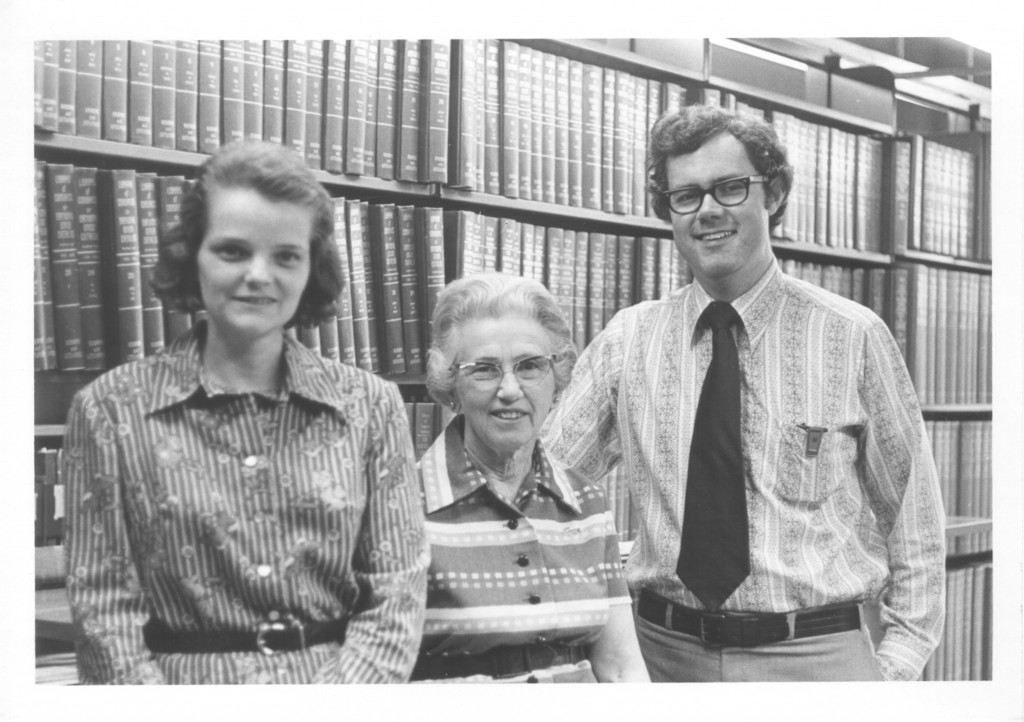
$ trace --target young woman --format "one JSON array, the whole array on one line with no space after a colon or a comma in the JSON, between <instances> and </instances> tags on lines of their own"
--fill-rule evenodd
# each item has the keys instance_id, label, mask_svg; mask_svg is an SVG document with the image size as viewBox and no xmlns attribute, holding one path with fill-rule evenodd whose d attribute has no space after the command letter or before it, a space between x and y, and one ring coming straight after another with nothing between
<instances>
[{"instance_id":1,"label":"young woman","mask_svg":"<svg viewBox=\"0 0 1024 722\"><path fill-rule=\"evenodd\" d=\"M332 202L300 157L276 144L230 145L207 160L183 203L181 224L162 246L155 285L166 305L189 311L204 309L206 318L159 355L116 368L77 393L68 418L64 470L69 496L69 598L76 627L80 679L90 683L218 683L399 682L408 679L422 628L427 552L408 425L398 389L377 377L319 356L285 336L287 326L319 322L331 312L343 282L334 245Z\"/></svg>"}]
</instances>

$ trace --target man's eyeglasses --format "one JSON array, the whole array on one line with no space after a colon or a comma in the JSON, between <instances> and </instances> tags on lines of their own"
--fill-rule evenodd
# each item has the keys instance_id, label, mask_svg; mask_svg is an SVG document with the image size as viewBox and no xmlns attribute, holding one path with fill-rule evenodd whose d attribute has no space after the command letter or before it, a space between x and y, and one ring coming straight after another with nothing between
<instances>
[{"instance_id":1,"label":"man's eyeglasses","mask_svg":"<svg viewBox=\"0 0 1024 722\"><path fill-rule=\"evenodd\" d=\"M670 209L677 214L684 215L696 212L700 207L706 195L711 194L719 205L726 207L738 206L748 199L750 183L763 183L768 180L766 176L757 175L723 180L715 183L708 191L698 186L688 186L663 192L662 195L667 198Z\"/></svg>"},{"instance_id":2,"label":"man's eyeglasses","mask_svg":"<svg viewBox=\"0 0 1024 722\"><path fill-rule=\"evenodd\" d=\"M557 359L557 354L533 356L521 359L512 364L511 369L519 384L524 387L532 386L544 378L552 370L552 365ZM452 364L451 368L461 373L466 379L480 386L497 386L505 373L504 367L495 363L483 361L477 361Z\"/></svg>"}]
</instances>

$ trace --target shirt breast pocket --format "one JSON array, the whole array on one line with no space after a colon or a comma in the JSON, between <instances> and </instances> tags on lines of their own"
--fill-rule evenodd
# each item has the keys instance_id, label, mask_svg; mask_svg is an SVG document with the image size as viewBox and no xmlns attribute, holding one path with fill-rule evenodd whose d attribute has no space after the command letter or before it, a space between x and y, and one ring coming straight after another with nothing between
<instances>
[{"instance_id":1,"label":"shirt breast pocket","mask_svg":"<svg viewBox=\"0 0 1024 722\"><path fill-rule=\"evenodd\" d=\"M848 479L855 478L861 425L857 422L838 420L815 422L793 420L783 424L778 430L780 447L778 471L774 487L775 496L786 501L814 508L824 504Z\"/></svg>"}]
</instances>

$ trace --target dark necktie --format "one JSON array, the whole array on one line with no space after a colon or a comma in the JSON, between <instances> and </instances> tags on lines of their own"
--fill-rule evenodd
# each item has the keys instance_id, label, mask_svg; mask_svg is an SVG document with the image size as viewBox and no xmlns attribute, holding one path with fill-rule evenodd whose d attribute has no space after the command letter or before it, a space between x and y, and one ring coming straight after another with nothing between
<instances>
[{"instance_id":1,"label":"dark necktie","mask_svg":"<svg viewBox=\"0 0 1024 722\"><path fill-rule=\"evenodd\" d=\"M698 321L699 326L712 328L712 357L699 398L690 450L681 545L676 574L709 610L717 609L749 574L749 541L741 440L740 377L737 349L730 330L731 326L743 323L731 304L714 301L706 308Z\"/></svg>"}]
</instances>

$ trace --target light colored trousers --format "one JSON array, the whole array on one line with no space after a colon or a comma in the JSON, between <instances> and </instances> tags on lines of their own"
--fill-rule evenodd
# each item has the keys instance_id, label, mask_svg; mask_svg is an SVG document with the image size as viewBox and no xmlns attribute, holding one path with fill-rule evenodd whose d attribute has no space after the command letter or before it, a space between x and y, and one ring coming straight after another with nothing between
<instances>
[{"instance_id":1,"label":"light colored trousers","mask_svg":"<svg viewBox=\"0 0 1024 722\"><path fill-rule=\"evenodd\" d=\"M779 642L755 647L706 647L695 637L670 630L636 616L637 636L652 682L835 681L876 681L882 679L874 658L874 649L866 628L833 634Z\"/></svg>"}]
</instances>

